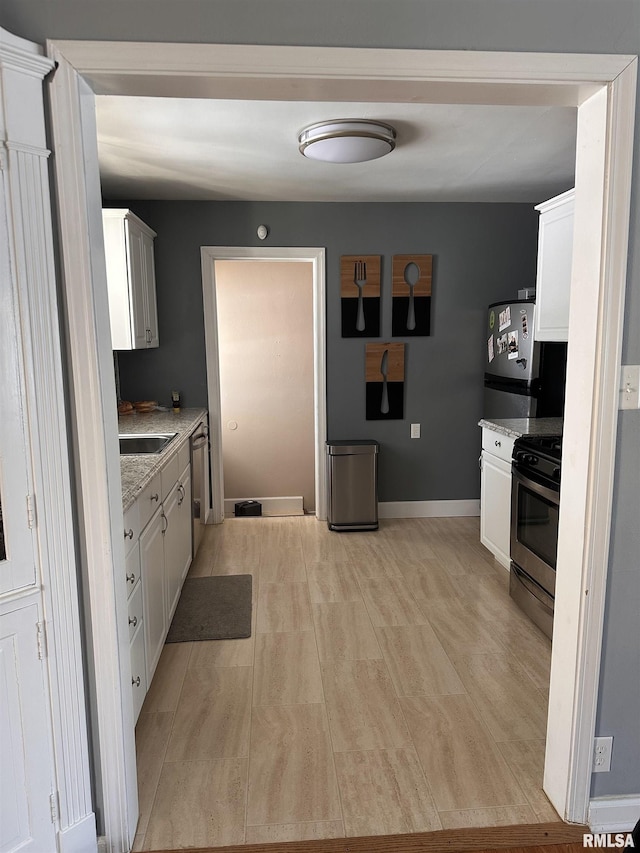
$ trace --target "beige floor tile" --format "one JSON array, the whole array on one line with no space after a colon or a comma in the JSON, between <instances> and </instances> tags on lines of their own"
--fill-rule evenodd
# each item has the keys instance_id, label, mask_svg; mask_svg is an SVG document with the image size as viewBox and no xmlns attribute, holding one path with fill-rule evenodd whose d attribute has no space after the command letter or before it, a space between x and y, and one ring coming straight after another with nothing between
<instances>
[{"instance_id":1,"label":"beige floor tile","mask_svg":"<svg viewBox=\"0 0 640 853\"><path fill-rule=\"evenodd\" d=\"M412 746L410 737L403 715L384 661L372 660L344 660L322 663L321 667L325 697L331 730L334 751L403 748Z\"/></svg>"},{"instance_id":2,"label":"beige floor tile","mask_svg":"<svg viewBox=\"0 0 640 853\"><path fill-rule=\"evenodd\" d=\"M174 712L178 702L184 678L192 651L193 643L171 643L165 645L162 652L151 683L145 698L142 711L146 713L159 712Z\"/></svg>"},{"instance_id":3,"label":"beige floor tile","mask_svg":"<svg viewBox=\"0 0 640 853\"><path fill-rule=\"evenodd\" d=\"M473 655L452 658L452 662L465 687L478 709L494 740L499 741L544 738L546 733L547 704L533 682L523 670L514 656L505 653L494 655Z\"/></svg>"},{"instance_id":4,"label":"beige floor tile","mask_svg":"<svg viewBox=\"0 0 640 853\"><path fill-rule=\"evenodd\" d=\"M462 600L440 599L432 602L424 600L419 604L435 631L446 652L451 656L478 653L493 654L503 652L505 648L493 638L493 626L483 621L471 606Z\"/></svg>"},{"instance_id":5,"label":"beige floor tile","mask_svg":"<svg viewBox=\"0 0 640 853\"><path fill-rule=\"evenodd\" d=\"M242 534L229 534L225 531L216 552L212 574L215 575L245 573L253 573L258 571L261 550L259 538L248 533Z\"/></svg>"},{"instance_id":6,"label":"beige floor tile","mask_svg":"<svg viewBox=\"0 0 640 853\"><path fill-rule=\"evenodd\" d=\"M261 526L262 543L263 554L265 550L277 551L279 549L289 549L301 546L301 518L297 517L264 517Z\"/></svg>"},{"instance_id":7,"label":"beige floor tile","mask_svg":"<svg viewBox=\"0 0 640 853\"><path fill-rule=\"evenodd\" d=\"M559 816L547 798L542 789L544 769L545 741L541 740L503 742L498 745L507 762L517 778L539 822L551 822L560 820Z\"/></svg>"},{"instance_id":8,"label":"beige floor tile","mask_svg":"<svg viewBox=\"0 0 640 853\"><path fill-rule=\"evenodd\" d=\"M526 804L526 799L514 777L468 696L464 694L432 697L408 697L400 700L415 745L438 810L456 810L496 806Z\"/></svg>"},{"instance_id":9,"label":"beige floor tile","mask_svg":"<svg viewBox=\"0 0 640 853\"><path fill-rule=\"evenodd\" d=\"M139 853L144 850L144 842L145 832L136 832L136 835L135 835L131 853Z\"/></svg>"},{"instance_id":10,"label":"beige floor tile","mask_svg":"<svg viewBox=\"0 0 640 853\"><path fill-rule=\"evenodd\" d=\"M260 560L260 583L287 583L306 582L305 563L301 545L284 548L276 545L266 548L263 544Z\"/></svg>"},{"instance_id":11,"label":"beige floor tile","mask_svg":"<svg viewBox=\"0 0 640 853\"><path fill-rule=\"evenodd\" d=\"M158 713L141 713L135 730L139 813L137 833L144 835L147 828L170 735L173 718L173 714L168 711Z\"/></svg>"},{"instance_id":12,"label":"beige floor tile","mask_svg":"<svg viewBox=\"0 0 640 853\"><path fill-rule=\"evenodd\" d=\"M324 701L317 649L314 631L303 633L284 633L262 634L257 635L254 674L253 705L290 705L322 703Z\"/></svg>"},{"instance_id":13,"label":"beige floor tile","mask_svg":"<svg viewBox=\"0 0 640 853\"><path fill-rule=\"evenodd\" d=\"M313 630L313 625L310 607L308 587L306 583L268 583L260 585L258 596L257 627L257 633L301 632Z\"/></svg>"},{"instance_id":14,"label":"beige floor tile","mask_svg":"<svg viewBox=\"0 0 640 853\"><path fill-rule=\"evenodd\" d=\"M441 829L441 824L419 761L413 749L391 749L356 752L335 753L336 767L347 836L385 835L399 833L426 832Z\"/></svg>"},{"instance_id":15,"label":"beige floor tile","mask_svg":"<svg viewBox=\"0 0 640 853\"><path fill-rule=\"evenodd\" d=\"M518 805L479 809L472 809L457 811L439 811L439 816L444 829L526 825L538 822L536 816L529 805Z\"/></svg>"},{"instance_id":16,"label":"beige floor tile","mask_svg":"<svg viewBox=\"0 0 640 853\"><path fill-rule=\"evenodd\" d=\"M248 753L252 671L252 667L235 667L217 668L199 667L187 671L165 759L166 762L245 757Z\"/></svg>"},{"instance_id":17,"label":"beige floor tile","mask_svg":"<svg viewBox=\"0 0 640 853\"><path fill-rule=\"evenodd\" d=\"M360 580L363 598L373 625L377 627L383 626L424 625L427 621L411 593L407 589L403 578L374 578Z\"/></svg>"},{"instance_id":18,"label":"beige floor tile","mask_svg":"<svg viewBox=\"0 0 640 853\"><path fill-rule=\"evenodd\" d=\"M255 641L255 631L252 629L252 636L247 638L231 640L198 641L194 643L188 667L189 669L201 667L227 667L234 666L245 667L253 665Z\"/></svg>"},{"instance_id":19,"label":"beige floor tile","mask_svg":"<svg viewBox=\"0 0 640 853\"><path fill-rule=\"evenodd\" d=\"M419 561L411 560L400 562L400 568L407 590L415 596L419 604L421 599L431 601L443 598L460 598L460 593L458 587L450 575L439 562L433 559Z\"/></svg>"},{"instance_id":20,"label":"beige floor tile","mask_svg":"<svg viewBox=\"0 0 640 853\"><path fill-rule=\"evenodd\" d=\"M206 527L195 558L192 563L189 570L189 577L211 576L216 558L216 553L222 537L222 531L223 525L219 524L217 525L207 525Z\"/></svg>"},{"instance_id":21,"label":"beige floor tile","mask_svg":"<svg viewBox=\"0 0 640 853\"><path fill-rule=\"evenodd\" d=\"M148 830L145 836L144 849L149 850L230 845L244 843L244 818L247 772L246 759L230 759L230 760L177 762L164 765Z\"/></svg>"},{"instance_id":22,"label":"beige floor tile","mask_svg":"<svg viewBox=\"0 0 640 853\"><path fill-rule=\"evenodd\" d=\"M518 660L521 666L538 687L545 688L549 686L551 663L551 642L515 605L509 598L507 606L501 608L501 617L497 618L496 602L489 604L484 596L479 602L479 612L483 620L490 623L495 636Z\"/></svg>"},{"instance_id":23,"label":"beige floor tile","mask_svg":"<svg viewBox=\"0 0 640 853\"><path fill-rule=\"evenodd\" d=\"M348 562L339 563L321 562L307 563L307 577L311 602L318 603L357 601L362 601L362 595L353 566Z\"/></svg>"},{"instance_id":24,"label":"beige floor tile","mask_svg":"<svg viewBox=\"0 0 640 853\"><path fill-rule=\"evenodd\" d=\"M372 624L363 601L333 602L312 605L315 628L320 660L339 660L378 659L382 657Z\"/></svg>"},{"instance_id":25,"label":"beige floor tile","mask_svg":"<svg viewBox=\"0 0 640 853\"><path fill-rule=\"evenodd\" d=\"M549 688L538 688L548 708L549 692Z\"/></svg>"},{"instance_id":26,"label":"beige floor tile","mask_svg":"<svg viewBox=\"0 0 640 853\"><path fill-rule=\"evenodd\" d=\"M284 843L293 841L318 840L344 837L344 827L341 820L334 821L321 821L302 823L268 825L262 826L248 826L246 832L246 844L252 844Z\"/></svg>"},{"instance_id":27,"label":"beige floor tile","mask_svg":"<svg viewBox=\"0 0 640 853\"><path fill-rule=\"evenodd\" d=\"M388 627L380 628L376 631L379 643L398 696L453 694L465 692L465 688L432 628L428 625L402 627Z\"/></svg>"},{"instance_id":28,"label":"beige floor tile","mask_svg":"<svg viewBox=\"0 0 640 853\"><path fill-rule=\"evenodd\" d=\"M283 824L318 821L334 821L342 818L326 713L323 705L298 705L294 706L265 706L254 708L252 716L251 751L247 816L247 825Z\"/></svg>"},{"instance_id":29,"label":"beige floor tile","mask_svg":"<svg viewBox=\"0 0 640 853\"><path fill-rule=\"evenodd\" d=\"M373 578L384 578L403 577L398 563L400 558L396 549L389 543L381 539L376 542L375 546L362 547L348 556L359 581Z\"/></svg>"}]
</instances>

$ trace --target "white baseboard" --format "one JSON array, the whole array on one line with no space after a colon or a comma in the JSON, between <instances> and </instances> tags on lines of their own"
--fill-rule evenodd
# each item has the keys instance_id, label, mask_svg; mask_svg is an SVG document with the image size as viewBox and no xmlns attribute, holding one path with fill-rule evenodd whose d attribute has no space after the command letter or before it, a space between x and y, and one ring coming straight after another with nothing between
<instances>
[{"instance_id":1,"label":"white baseboard","mask_svg":"<svg viewBox=\"0 0 640 853\"><path fill-rule=\"evenodd\" d=\"M409 501L387 502L379 503L378 510L379 517L388 519L395 518L461 517L480 516L480 500L472 500Z\"/></svg>"},{"instance_id":2,"label":"white baseboard","mask_svg":"<svg viewBox=\"0 0 640 853\"><path fill-rule=\"evenodd\" d=\"M259 501L262 505L262 516L285 516L304 515L303 500L302 496L287 496L279 497L259 497L251 499ZM225 517L233 517L235 514L235 503L248 499L250 498L225 498L224 503L224 511Z\"/></svg>"},{"instance_id":3,"label":"white baseboard","mask_svg":"<svg viewBox=\"0 0 640 853\"><path fill-rule=\"evenodd\" d=\"M95 815L91 813L75 824L60 831L57 836L58 846L58 853L97 853L98 849L98 841L96 828Z\"/></svg>"},{"instance_id":4,"label":"white baseboard","mask_svg":"<svg viewBox=\"0 0 640 853\"><path fill-rule=\"evenodd\" d=\"M626 796L594 798L590 800L589 809L588 824L593 832L611 833L631 831L640 818L640 794Z\"/></svg>"}]
</instances>

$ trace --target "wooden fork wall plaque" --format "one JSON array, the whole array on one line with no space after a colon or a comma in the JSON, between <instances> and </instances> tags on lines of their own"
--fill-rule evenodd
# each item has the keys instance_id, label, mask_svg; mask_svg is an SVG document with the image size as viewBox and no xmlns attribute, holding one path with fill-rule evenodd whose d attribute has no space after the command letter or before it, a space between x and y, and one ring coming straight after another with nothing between
<instances>
[{"instance_id":1,"label":"wooden fork wall plaque","mask_svg":"<svg viewBox=\"0 0 640 853\"><path fill-rule=\"evenodd\" d=\"M343 256L340 263L342 337L378 337L380 333L380 302L381 256L377 255Z\"/></svg>"}]
</instances>

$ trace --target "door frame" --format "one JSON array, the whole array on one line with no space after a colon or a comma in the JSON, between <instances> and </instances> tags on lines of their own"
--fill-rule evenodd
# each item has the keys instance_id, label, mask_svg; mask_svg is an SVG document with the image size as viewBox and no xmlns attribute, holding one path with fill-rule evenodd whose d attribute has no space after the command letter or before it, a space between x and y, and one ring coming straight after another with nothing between
<instances>
[{"instance_id":1,"label":"door frame","mask_svg":"<svg viewBox=\"0 0 640 853\"><path fill-rule=\"evenodd\" d=\"M575 236L573 254L572 289L582 296L571 303L565 432L562 493L571 497L561 502L555 632L552 659L544 790L564 820L584 823L588 816L592 738L595 730L613 492L619 378L626 281L637 58L631 55L520 53L238 45L57 41L48 43L49 54L78 71L96 94L321 100L498 104L578 106ZM80 97L69 90L66 107L61 101L55 108L63 135L55 158L67 162L69 178L82 181L86 170L75 106ZM102 779L112 792L121 782L126 755L125 715L106 694L111 741L123 745L104 757ZM87 292L104 286L101 274L95 282L87 277L65 297L81 305L70 332L95 352L93 307L81 307ZM92 518L92 526L108 543L113 533L104 501ZM81 450L104 456L104 434L91 435L87 423ZM58 214L73 232L78 211L87 222L87 211L62 203ZM116 636L113 609L97 607L91 616ZM103 472L94 472L90 485L104 495L115 488ZM117 658L118 646L100 644L95 652L105 665ZM93 381L100 382L99 371L111 370L101 351L91 368ZM95 425L95 410L78 401L79 416ZM100 554L90 571L104 571L105 561ZM122 571L120 547L110 571ZM105 819L108 834L116 813ZM89 497L86 485L80 484L80 496ZM119 818L126 820L124 798Z\"/></svg>"},{"instance_id":2,"label":"door frame","mask_svg":"<svg viewBox=\"0 0 640 853\"><path fill-rule=\"evenodd\" d=\"M224 491L221 408L215 263L218 260L280 262L309 262L312 266L313 310L314 388L314 452L315 514L319 520L326 520L326 475L325 452L327 431L326 424L326 305L325 248L279 248L202 246L201 254L209 417L211 436L212 523L221 523L224 518Z\"/></svg>"}]
</instances>

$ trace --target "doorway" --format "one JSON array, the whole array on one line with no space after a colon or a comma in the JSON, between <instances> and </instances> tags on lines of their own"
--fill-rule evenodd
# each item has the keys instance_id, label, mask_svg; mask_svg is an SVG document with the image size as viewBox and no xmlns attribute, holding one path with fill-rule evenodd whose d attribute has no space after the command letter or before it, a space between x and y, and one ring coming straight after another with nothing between
<instances>
[{"instance_id":1,"label":"doorway","mask_svg":"<svg viewBox=\"0 0 640 853\"><path fill-rule=\"evenodd\" d=\"M535 99L540 103L555 103L560 96L579 109L579 155L576 179L576 237L573 282L580 281L583 299L572 302L570 325L584 332L569 352L566 434L575 450L564 479L573 496L561 518L559 560L565 567L564 581L558 595L560 642L554 645L551 685L546 790L566 820L585 820L589 801L591 740L594 730L604 606L617 413L617 381L623 320L636 59L631 57L583 57L524 54L503 55L420 51L377 51L374 62L370 51L344 49L313 50L314 63L302 48L227 46L201 46L200 67L181 45L145 45L145 49L104 45L97 60L96 48L68 43L50 46L61 66L52 84L59 98L57 130L61 141L84 134L84 115L71 85L65 94L62 81L77 68L88 74L97 90L119 78L119 89L134 93L143 78L149 89L162 90L168 74L189 67L190 72L179 77L184 91L199 80L201 97L257 76L263 80L262 97L281 96L283 83L309 78L310 67L318 85L339 83L344 99L378 91L383 82L394 87L394 97L418 97L435 101L474 97L488 103L504 103L504 98ZM66 291L72 300L76 280L80 300L90 279L82 275L89 247L71 235L85 231L77 225L88 219L91 233L95 213L83 180L62 205L62 238L71 255L65 259ZM84 175L88 163L96 171L95 139L92 149L61 145L56 167L61 174ZM88 303L72 325L80 347L88 337L93 348L94 306ZM115 739L122 736L122 725L116 713L111 722ZM112 613L96 613L97 623L111 625ZM87 420L88 408L83 405L76 410L81 422ZM90 438L80 449L86 459L92 452ZM96 528L109 528L104 517L96 515ZM104 562L99 555L91 571L100 572ZM128 64L126 83L117 72ZM104 649L105 663L115 649ZM106 692L111 682L108 678L101 686ZM84 92L91 108L91 91Z\"/></svg>"},{"instance_id":2,"label":"doorway","mask_svg":"<svg viewBox=\"0 0 640 853\"><path fill-rule=\"evenodd\" d=\"M212 523L222 523L225 513L224 462L223 448L227 434L238 430L229 428L229 422L223 420L223 410L220 365L221 341L219 334L218 290L217 271L231 262L245 263L249 261L277 265L309 265L311 273L311 311L312 353L311 376L313 384L313 502L315 514L320 521L326 519L326 481L325 458L326 430L326 346L325 323L325 250L320 248L201 247L209 415L211 435ZM249 495L228 495L227 497L253 497ZM229 420L238 422L232 415Z\"/></svg>"}]
</instances>

